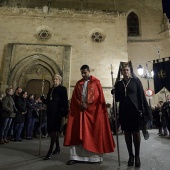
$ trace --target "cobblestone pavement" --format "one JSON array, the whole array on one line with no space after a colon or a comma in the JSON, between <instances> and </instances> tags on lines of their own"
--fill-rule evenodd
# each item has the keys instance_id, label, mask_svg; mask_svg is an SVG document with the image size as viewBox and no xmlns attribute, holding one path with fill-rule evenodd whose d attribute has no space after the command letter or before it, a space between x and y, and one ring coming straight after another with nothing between
<instances>
[{"instance_id":1,"label":"cobblestone pavement","mask_svg":"<svg viewBox=\"0 0 170 170\"><path fill-rule=\"evenodd\" d=\"M119 138L120 158L121 164L120 168L118 165L117 152L117 148L114 153L104 154L104 160L101 164L97 164L79 163L72 165L66 165L66 163L69 159L69 148L61 146L61 150L60 154L55 155L49 160L44 161L43 158L48 150L49 142L49 138L43 138L41 142L41 154L39 155L39 139L28 140L24 140L21 142L11 142L8 144L0 145L0 170L138 170L136 169L145 170L170 170L170 139L167 137L161 137L157 135L158 130L154 129L149 131L150 135L149 140L144 140L141 134L141 167L139 168L131 167L127 167L128 154L126 148L123 134L119 134ZM62 145L63 141L63 137L60 137L60 144ZM117 137L114 136L115 142Z\"/></svg>"}]
</instances>

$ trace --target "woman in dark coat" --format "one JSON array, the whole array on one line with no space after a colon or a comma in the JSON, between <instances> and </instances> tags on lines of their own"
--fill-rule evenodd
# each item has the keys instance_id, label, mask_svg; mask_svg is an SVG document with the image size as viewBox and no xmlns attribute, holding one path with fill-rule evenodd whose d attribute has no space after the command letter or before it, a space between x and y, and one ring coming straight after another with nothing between
<instances>
[{"instance_id":1,"label":"woman in dark coat","mask_svg":"<svg viewBox=\"0 0 170 170\"><path fill-rule=\"evenodd\" d=\"M43 103L47 105L47 129L51 139L50 143L50 147L48 152L44 160L46 160L50 159L52 154L58 154L60 151L59 139L59 135L61 124L61 119L67 115L68 111L68 102L67 91L66 87L62 86L61 83L62 79L60 75L55 74L53 77L53 87L49 89L49 91L45 100L44 97L41 97L41 99L43 102ZM53 150L54 143L56 143L56 147L54 151Z\"/></svg>"},{"instance_id":2,"label":"woman in dark coat","mask_svg":"<svg viewBox=\"0 0 170 170\"><path fill-rule=\"evenodd\" d=\"M122 72L123 78L123 79L115 84L115 96L116 102L119 102L119 119L121 126L122 130L124 131L125 139L129 155L128 166L133 166L134 164L134 158L135 158L135 166L139 168L141 164L139 155L140 149L140 141L141 141L140 137L140 133L142 116L146 116L142 114L145 109L145 114L150 114L148 104L144 95L144 93L142 85L140 81L137 77L131 77L131 74L130 67L127 63L122 66L121 74ZM135 150L135 157L133 153L132 140L132 136Z\"/></svg>"}]
</instances>

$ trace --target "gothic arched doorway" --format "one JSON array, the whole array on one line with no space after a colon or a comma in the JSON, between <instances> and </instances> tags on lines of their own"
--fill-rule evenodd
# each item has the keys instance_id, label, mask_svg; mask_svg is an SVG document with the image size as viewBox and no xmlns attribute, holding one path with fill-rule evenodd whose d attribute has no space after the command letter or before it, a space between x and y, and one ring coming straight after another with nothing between
<instances>
[{"instance_id":1,"label":"gothic arched doorway","mask_svg":"<svg viewBox=\"0 0 170 170\"><path fill-rule=\"evenodd\" d=\"M15 89L15 88L19 86L24 90L28 90L27 85L30 80L36 80L41 82L43 78L44 79L46 80L50 83L48 86L52 85L52 75L57 74L59 74L63 79L62 84L69 89L70 79L70 57L71 47L69 46L48 45L36 44L19 44L15 43L17 44L8 44L7 48L8 52L9 55L5 56L4 57L4 62L2 70L2 72L0 75L0 79L1 89L4 89L3 90L7 87L11 87Z\"/></svg>"}]
</instances>

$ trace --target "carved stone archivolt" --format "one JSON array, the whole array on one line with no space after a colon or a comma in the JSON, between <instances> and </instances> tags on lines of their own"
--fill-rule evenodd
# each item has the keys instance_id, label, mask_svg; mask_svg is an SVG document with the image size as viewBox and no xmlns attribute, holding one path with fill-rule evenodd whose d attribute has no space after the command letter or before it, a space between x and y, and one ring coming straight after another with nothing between
<instances>
[{"instance_id":1,"label":"carved stone archivolt","mask_svg":"<svg viewBox=\"0 0 170 170\"><path fill-rule=\"evenodd\" d=\"M18 84L23 87L25 81L25 83L29 81L29 79L42 79L42 75L46 74L46 79L50 81L48 82L51 82L51 76L55 73L62 75L62 72L59 66L53 61L46 56L40 55L38 56L41 58L34 58L34 55L33 55L25 58L16 64L14 68L11 70L9 79L8 84L14 86ZM43 72L40 72L41 71Z\"/></svg>"},{"instance_id":2,"label":"carved stone archivolt","mask_svg":"<svg viewBox=\"0 0 170 170\"><path fill-rule=\"evenodd\" d=\"M28 82L32 79L40 79L42 80L44 75L46 81L47 80L51 85L52 83L52 78L51 78L53 74L58 74L62 76L63 78L63 83L68 89L69 87L70 63L70 47L64 46L47 45L43 45L19 44L9 44L8 49L8 54L5 58L4 65L2 69L3 71L2 81L2 86L11 86L14 88L18 87L17 86L26 87L27 82ZM41 51L41 53L37 53L37 51Z\"/></svg>"}]
</instances>

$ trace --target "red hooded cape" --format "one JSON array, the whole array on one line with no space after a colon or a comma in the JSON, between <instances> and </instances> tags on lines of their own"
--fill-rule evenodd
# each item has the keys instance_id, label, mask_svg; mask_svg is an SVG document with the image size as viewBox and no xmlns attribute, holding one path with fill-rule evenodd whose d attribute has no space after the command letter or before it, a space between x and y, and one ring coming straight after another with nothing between
<instances>
[{"instance_id":1,"label":"red hooded cape","mask_svg":"<svg viewBox=\"0 0 170 170\"><path fill-rule=\"evenodd\" d=\"M66 131L64 142L64 146L69 146L82 144L82 147L87 150L96 153L100 153L98 154L113 152L115 147L114 139L113 138L110 127L106 105L101 85L99 80L92 76L91 75L87 88L88 93L87 96L87 105L88 107L83 113L80 108L82 99L82 95L83 85L85 81L86 80L80 79L82 80L78 81L73 92L70 108Z\"/></svg>"}]
</instances>

